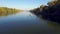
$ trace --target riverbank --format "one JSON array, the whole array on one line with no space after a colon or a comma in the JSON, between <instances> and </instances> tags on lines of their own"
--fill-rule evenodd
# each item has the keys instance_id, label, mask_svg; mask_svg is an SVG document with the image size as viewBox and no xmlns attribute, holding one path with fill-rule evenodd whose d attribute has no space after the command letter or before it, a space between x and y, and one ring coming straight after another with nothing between
<instances>
[{"instance_id":1,"label":"riverbank","mask_svg":"<svg viewBox=\"0 0 60 34\"><path fill-rule=\"evenodd\" d=\"M55 22L60 23L60 3L57 1L59 0L55 1L52 1L47 3L48 6L44 5L41 5L40 8L37 8L29 11L40 17L41 15L43 19Z\"/></svg>"},{"instance_id":2,"label":"riverbank","mask_svg":"<svg viewBox=\"0 0 60 34\"><path fill-rule=\"evenodd\" d=\"M15 14L22 11L22 10L17 9L13 8L4 7L0 7L0 16L5 16Z\"/></svg>"}]
</instances>

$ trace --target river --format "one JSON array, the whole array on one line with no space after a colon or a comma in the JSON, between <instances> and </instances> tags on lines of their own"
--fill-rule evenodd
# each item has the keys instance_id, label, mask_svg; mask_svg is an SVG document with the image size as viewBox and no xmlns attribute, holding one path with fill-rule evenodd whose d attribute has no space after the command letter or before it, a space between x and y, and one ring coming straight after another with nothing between
<instances>
[{"instance_id":1,"label":"river","mask_svg":"<svg viewBox=\"0 0 60 34\"><path fill-rule=\"evenodd\" d=\"M20 12L16 14L12 15L4 16L0 17L0 32L3 32L7 34L9 33L14 34L12 33L19 34L28 34L26 33L31 34L39 34L37 33L42 34L60 34L60 24L56 23L53 23L46 20L40 18L33 14L28 11L22 11L24 12Z\"/></svg>"}]
</instances>

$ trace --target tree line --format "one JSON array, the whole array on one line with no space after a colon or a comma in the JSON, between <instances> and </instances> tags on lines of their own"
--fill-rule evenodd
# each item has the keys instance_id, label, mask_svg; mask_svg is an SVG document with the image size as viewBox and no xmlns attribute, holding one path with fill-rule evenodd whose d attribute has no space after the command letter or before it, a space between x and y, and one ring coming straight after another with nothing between
<instances>
[{"instance_id":1,"label":"tree line","mask_svg":"<svg viewBox=\"0 0 60 34\"><path fill-rule=\"evenodd\" d=\"M53 21L58 22L60 23L60 0L53 0L55 1L51 1L46 4L48 5L42 5L39 7L33 10L30 10L31 12L37 15L41 15L42 17L42 18ZM38 10L37 11L37 9L38 9Z\"/></svg>"},{"instance_id":2,"label":"tree line","mask_svg":"<svg viewBox=\"0 0 60 34\"><path fill-rule=\"evenodd\" d=\"M0 16L4 16L17 13L18 12L20 12L20 10L13 8L15 9L11 8L5 7L0 7Z\"/></svg>"}]
</instances>

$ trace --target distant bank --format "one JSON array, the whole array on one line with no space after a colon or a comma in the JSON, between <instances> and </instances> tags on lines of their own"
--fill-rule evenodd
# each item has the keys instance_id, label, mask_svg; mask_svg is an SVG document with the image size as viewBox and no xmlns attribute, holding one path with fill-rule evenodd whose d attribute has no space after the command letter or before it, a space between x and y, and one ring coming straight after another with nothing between
<instances>
[{"instance_id":1,"label":"distant bank","mask_svg":"<svg viewBox=\"0 0 60 34\"><path fill-rule=\"evenodd\" d=\"M4 7L0 7L0 16L5 16L17 13L23 11L18 9L12 8Z\"/></svg>"}]
</instances>

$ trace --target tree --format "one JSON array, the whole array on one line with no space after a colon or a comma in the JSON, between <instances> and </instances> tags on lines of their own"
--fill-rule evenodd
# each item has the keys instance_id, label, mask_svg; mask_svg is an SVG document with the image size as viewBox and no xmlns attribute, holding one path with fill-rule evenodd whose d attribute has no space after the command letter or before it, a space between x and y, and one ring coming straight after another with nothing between
<instances>
[{"instance_id":1,"label":"tree","mask_svg":"<svg viewBox=\"0 0 60 34\"><path fill-rule=\"evenodd\" d=\"M12 14L14 14L20 11L21 10L10 8L4 7L0 7L0 16L4 16Z\"/></svg>"},{"instance_id":2,"label":"tree","mask_svg":"<svg viewBox=\"0 0 60 34\"><path fill-rule=\"evenodd\" d=\"M56 1L52 1L47 3L49 7L50 5L50 7L56 4L58 2Z\"/></svg>"},{"instance_id":3,"label":"tree","mask_svg":"<svg viewBox=\"0 0 60 34\"><path fill-rule=\"evenodd\" d=\"M40 8L40 12L42 12L44 7L45 7L45 5L41 5Z\"/></svg>"}]
</instances>

